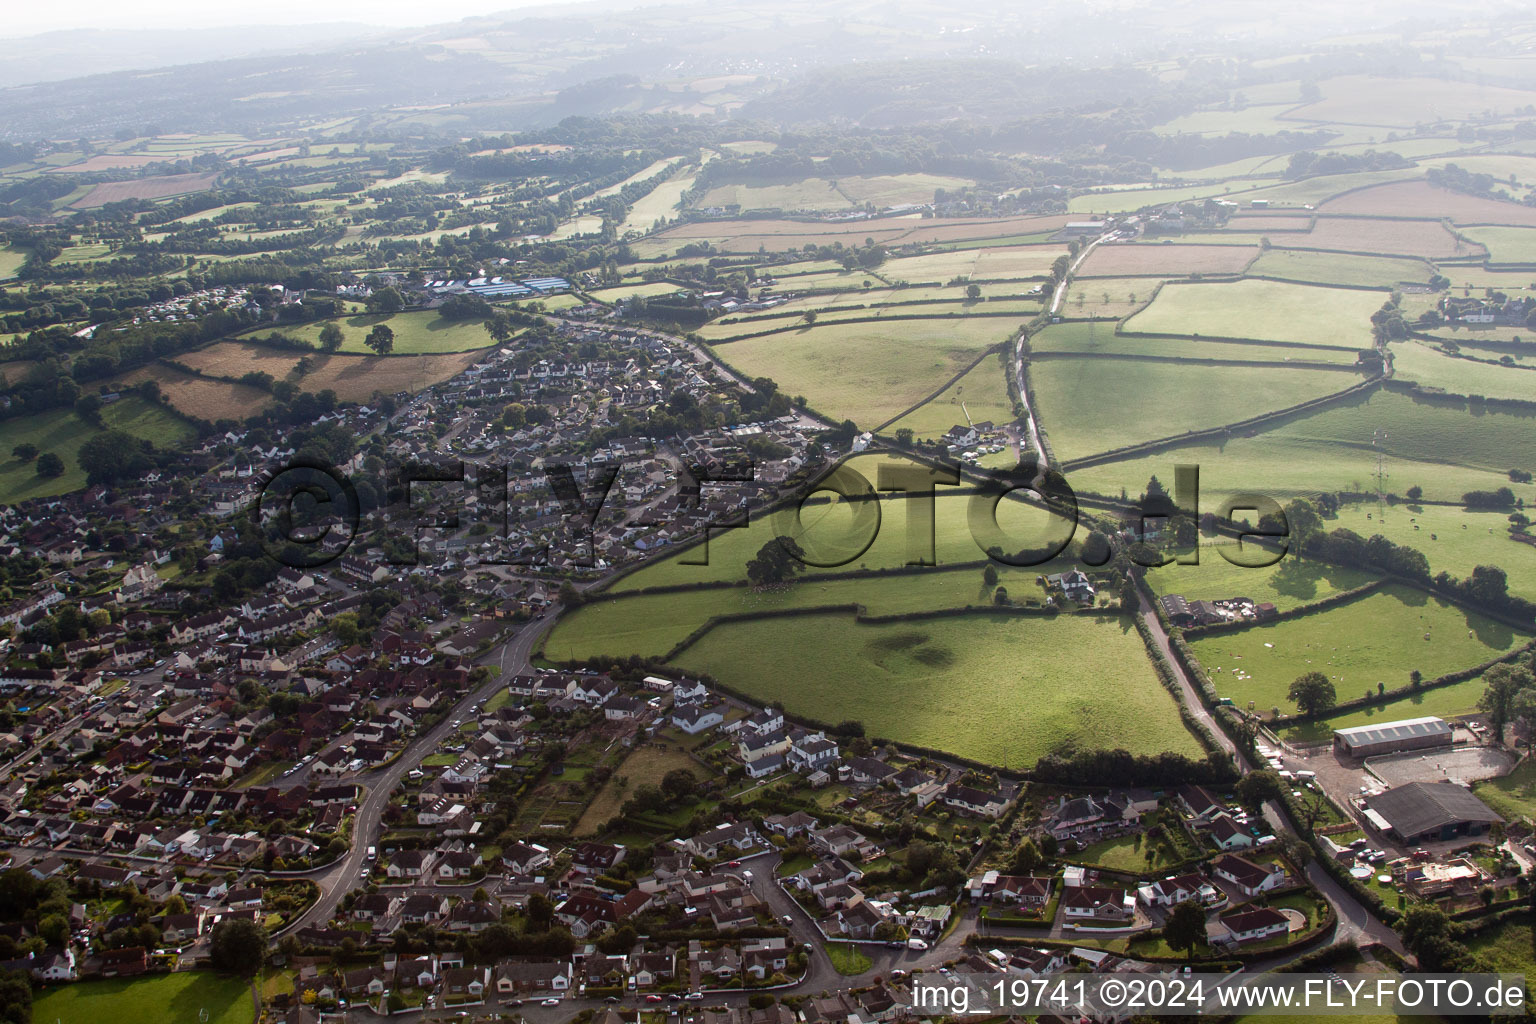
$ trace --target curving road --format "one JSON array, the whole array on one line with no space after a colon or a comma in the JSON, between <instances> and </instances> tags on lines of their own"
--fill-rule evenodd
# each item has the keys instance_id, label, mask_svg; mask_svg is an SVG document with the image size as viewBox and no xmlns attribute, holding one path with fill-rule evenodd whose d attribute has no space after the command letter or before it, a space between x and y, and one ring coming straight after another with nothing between
<instances>
[{"instance_id":1,"label":"curving road","mask_svg":"<svg viewBox=\"0 0 1536 1024\"><path fill-rule=\"evenodd\" d=\"M343 896L359 882L367 863L366 848L376 844L382 829L382 817L391 794L409 771L416 769L456 728L452 722L464 718L477 702L488 699L502 688L511 674L516 674L526 668L533 645L550 619L541 617L526 624L507 641L476 661L477 665L496 665L501 672L457 701L437 725L415 737L396 760L386 768L359 776L354 780L367 790L354 817L352 847L344 859L308 875L321 889L320 899L279 933L277 938L311 924L324 924L330 920Z\"/></svg>"}]
</instances>

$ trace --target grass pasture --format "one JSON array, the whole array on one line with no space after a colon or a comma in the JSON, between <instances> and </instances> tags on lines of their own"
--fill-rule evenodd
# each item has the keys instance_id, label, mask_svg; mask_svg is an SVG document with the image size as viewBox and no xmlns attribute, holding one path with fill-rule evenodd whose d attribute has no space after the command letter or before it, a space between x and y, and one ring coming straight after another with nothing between
<instances>
[{"instance_id":1,"label":"grass pasture","mask_svg":"<svg viewBox=\"0 0 1536 1024\"><path fill-rule=\"evenodd\" d=\"M737 206L743 211L771 210L825 212L847 209L853 205L849 198L839 191L834 182L827 179L813 177L786 184L726 184L711 189L700 198L697 205L707 208Z\"/></svg>"},{"instance_id":2,"label":"grass pasture","mask_svg":"<svg viewBox=\"0 0 1536 1024\"><path fill-rule=\"evenodd\" d=\"M1190 645L1221 695L1242 703L1252 701L1260 712L1275 706L1291 710L1286 694L1292 680L1309 671L1321 671L1333 681L1341 699L1357 697L1383 683L1393 689L1407 684L1409 670L1418 669L1427 679L1489 661L1524 643L1529 637L1502 624L1406 586L1392 584L1362 598L1309 615L1195 639Z\"/></svg>"},{"instance_id":3,"label":"grass pasture","mask_svg":"<svg viewBox=\"0 0 1536 1024\"><path fill-rule=\"evenodd\" d=\"M1450 355L1422 342L1411 341L1395 344L1390 349L1397 378L1441 389L1452 394L1530 401L1536 396L1536 364L1523 366L1504 366L1497 363Z\"/></svg>"},{"instance_id":4,"label":"grass pasture","mask_svg":"<svg viewBox=\"0 0 1536 1024\"><path fill-rule=\"evenodd\" d=\"M746 579L745 566L778 531L795 537L807 550L846 551L837 541L854 531L853 503L828 504L819 497L805 505L798 523L761 516L752 519L745 528L712 532L707 552L698 544L653 562L615 581L608 590L616 594L649 588ZM853 553L851 562L807 570L806 579L825 573L896 568L929 554L926 548L914 549L908 542L908 501L895 492L880 497L878 531L867 549ZM932 557L940 568L979 561L986 556L972 534L968 518L971 487L936 487ZM1049 513L1018 500L1006 500L996 507L999 526L1006 536L1024 539L1055 535L1062 527ZM872 488L878 484L882 465L905 470L925 463L892 455L869 455L846 460L842 465L866 478ZM937 579L933 586L949 586L945 579ZM893 600L889 594L881 593L880 600ZM967 597L960 604L982 599ZM703 560L708 564L684 564Z\"/></svg>"},{"instance_id":5,"label":"grass pasture","mask_svg":"<svg viewBox=\"0 0 1536 1024\"><path fill-rule=\"evenodd\" d=\"M1481 226L1462 229L1464 234L1487 249L1491 263L1536 263L1536 230L1528 227L1496 226Z\"/></svg>"},{"instance_id":6,"label":"grass pasture","mask_svg":"<svg viewBox=\"0 0 1536 1024\"><path fill-rule=\"evenodd\" d=\"M27 253L12 246L0 247L0 280L8 280L14 277L27 260Z\"/></svg>"},{"instance_id":7,"label":"grass pasture","mask_svg":"<svg viewBox=\"0 0 1536 1024\"><path fill-rule=\"evenodd\" d=\"M1365 492L1375 488L1374 431L1384 430L1388 489L1399 494L1418 484L1428 500L1458 502L1463 492L1510 486L1528 505L1536 501L1536 485L1510 483L1506 471L1512 467L1536 466L1536 416L1508 410L1472 410L1465 401L1424 399L1379 389L1338 400L1317 411L1285 418L1264 430L1219 441L1171 447L1147 456L1082 469L1070 473L1071 484L1080 491L1112 495L1125 488L1139 494L1151 474L1170 475L1173 464L1194 463L1201 468L1202 501L1214 508L1227 496L1260 492L1282 499L1333 491Z\"/></svg>"},{"instance_id":8,"label":"grass pasture","mask_svg":"<svg viewBox=\"0 0 1536 1024\"><path fill-rule=\"evenodd\" d=\"M132 978L79 982L47 989L34 997L33 1019L64 1024L97 1024L106 1018L117 1024L220 1024L250 1024L255 1015L248 983L238 978L221 976L207 971L189 971Z\"/></svg>"},{"instance_id":9,"label":"grass pasture","mask_svg":"<svg viewBox=\"0 0 1536 1024\"><path fill-rule=\"evenodd\" d=\"M0 502L11 504L27 499L62 494L85 485L85 474L79 465L78 452L81 445L99 431L76 416L72 410L60 409L7 420L0 427ZM130 396L102 408L102 419L106 428L124 430L159 447L170 447L189 441L196 434L188 424L138 397ZM66 463L64 475L46 480L36 475L35 463L23 463L9 453L21 443L32 443L42 452L54 452Z\"/></svg>"},{"instance_id":10,"label":"grass pasture","mask_svg":"<svg viewBox=\"0 0 1536 1024\"><path fill-rule=\"evenodd\" d=\"M1435 119L1458 120L1482 116L1484 112L1511 113L1536 102L1536 92L1427 77L1394 77L1367 75L1347 75L1324 80L1321 84L1322 99L1290 111L1285 116L1285 120L1366 125L1394 128L1410 128L1424 121L1429 110Z\"/></svg>"},{"instance_id":11,"label":"grass pasture","mask_svg":"<svg viewBox=\"0 0 1536 1024\"><path fill-rule=\"evenodd\" d=\"M1228 283L1171 283L1164 286L1150 306L1126 320L1125 331L1134 332L1210 336L1367 348L1371 343L1370 316L1385 302L1386 294L1259 280L1245 280Z\"/></svg>"},{"instance_id":12,"label":"grass pasture","mask_svg":"<svg viewBox=\"0 0 1536 1024\"><path fill-rule=\"evenodd\" d=\"M1128 621L1080 616L1041 618L982 614L861 626L848 615L828 614L727 624L714 629L676 660L682 669L707 672L757 700L781 702L788 712L831 722L858 717L870 735L923 746L1013 768L1025 767L1048 752L1123 746L1144 754L1172 751L1198 756L1199 749L1178 718L1175 702L1152 673L1138 634Z\"/></svg>"},{"instance_id":13,"label":"grass pasture","mask_svg":"<svg viewBox=\"0 0 1536 1024\"><path fill-rule=\"evenodd\" d=\"M1069 322L1047 326L1030 338L1030 350L1034 355L1149 356L1187 360L1217 360L1241 362L1275 362L1322 363L1348 367L1355 365L1355 353L1350 350L1286 347L1254 342L1228 342L1189 338L1176 338L1115 333L1115 324L1101 322ZM1076 298L1068 305L1075 314Z\"/></svg>"},{"instance_id":14,"label":"grass pasture","mask_svg":"<svg viewBox=\"0 0 1536 1024\"><path fill-rule=\"evenodd\" d=\"M1190 600L1216 600L1246 597L1256 602L1271 602L1282 611L1327 598L1369 583L1374 577L1362 571L1289 556L1266 568L1250 568L1231 564L1209 545L1201 548L1199 565L1172 564L1148 570L1147 582L1158 595L1179 594Z\"/></svg>"},{"instance_id":15,"label":"grass pasture","mask_svg":"<svg viewBox=\"0 0 1536 1024\"><path fill-rule=\"evenodd\" d=\"M938 438L956 424L990 421L996 424L1008 423L1014 419L1013 404L1008 391L1005 353L987 357L932 399L889 426L885 432L893 434L899 428L911 428L918 439Z\"/></svg>"},{"instance_id":16,"label":"grass pasture","mask_svg":"<svg viewBox=\"0 0 1536 1024\"><path fill-rule=\"evenodd\" d=\"M1030 384L1041 410L1041 421L1058 458L1066 462L1133 444L1216 427L1340 391L1360 381L1353 373L1310 369L1197 365L1111 358L1043 359L1029 366Z\"/></svg>"},{"instance_id":17,"label":"grass pasture","mask_svg":"<svg viewBox=\"0 0 1536 1024\"><path fill-rule=\"evenodd\" d=\"M1046 275L1055 259L1067 253L1065 247L1053 244L1040 245L993 248L960 249L888 260L879 268L882 276L893 281L905 281L915 284L945 284L959 276L975 280L1022 280Z\"/></svg>"},{"instance_id":18,"label":"grass pasture","mask_svg":"<svg viewBox=\"0 0 1536 1024\"><path fill-rule=\"evenodd\" d=\"M326 323L336 322L343 331L345 339L339 351L343 353L373 354L363 341L375 324L386 324L394 333L393 355L435 354L470 351L489 347L495 343L481 321L449 321L433 311L413 311L392 314L365 314L332 321L316 321L288 329L286 333L319 347L319 336Z\"/></svg>"},{"instance_id":19,"label":"grass pasture","mask_svg":"<svg viewBox=\"0 0 1536 1024\"><path fill-rule=\"evenodd\" d=\"M887 324L827 324L721 345L716 352L726 362L749 377L766 376L774 379L785 393L805 395L812 408L835 419L849 418L867 430L910 408L931 393L936 385L963 370L982 350L1005 341L1018 324L1012 317L920 321L898 321Z\"/></svg>"},{"instance_id":20,"label":"grass pasture","mask_svg":"<svg viewBox=\"0 0 1536 1024\"><path fill-rule=\"evenodd\" d=\"M1374 288L1391 288L1402 282L1425 282L1435 270L1429 263L1414 259L1360 256L1349 254L1316 252L1304 250L1271 249L1261 255L1248 271L1253 275L1306 283L1330 284Z\"/></svg>"},{"instance_id":21,"label":"grass pasture","mask_svg":"<svg viewBox=\"0 0 1536 1024\"><path fill-rule=\"evenodd\" d=\"M1536 546L1509 539L1507 513L1495 511L1474 511L1453 505L1391 505L1380 511L1373 502L1342 505L1334 518L1324 521L1325 529L1347 528L1364 537L1379 534L1400 545L1412 546L1427 557L1432 573L1444 571L1466 579L1477 565L1494 565L1506 570L1510 592L1536 601Z\"/></svg>"},{"instance_id":22,"label":"grass pasture","mask_svg":"<svg viewBox=\"0 0 1536 1024\"><path fill-rule=\"evenodd\" d=\"M481 357L478 351L424 355L376 357L345 354L310 354L311 372L296 380L303 390L313 392L332 389L342 401L366 402L377 392L387 394L403 391L415 392L457 375ZM237 341L224 341L178 357L178 361L206 374L235 378L253 370L267 372L280 379L288 375L305 355Z\"/></svg>"}]
</instances>

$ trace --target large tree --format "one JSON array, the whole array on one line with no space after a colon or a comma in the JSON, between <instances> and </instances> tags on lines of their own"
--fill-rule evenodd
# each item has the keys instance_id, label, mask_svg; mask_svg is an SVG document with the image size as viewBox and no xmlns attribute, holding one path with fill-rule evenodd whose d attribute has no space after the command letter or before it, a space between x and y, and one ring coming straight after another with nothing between
<instances>
[{"instance_id":1,"label":"large tree","mask_svg":"<svg viewBox=\"0 0 1536 1024\"><path fill-rule=\"evenodd\" d=\"M1169 915L1163 929L1163 938L1170 948L1180 951L1186 951L1191 960L1195 949L1206 941L1206 916L1198 901L1191 899L1177 905Z\"/></svg>"},{"instance_id":2,"label":"large tree","mask_svg":"<svg viewBox=\"0 0 1536 1024\"><path fill-rule=\"evenodd\" d=\"M1330 709L1337 704L1337 696L1335 686L1323 673L1314 671L1303 674L1293 681L1288 692L1288 699L1296 703L1299 712L1303 714L1313 714Z\"/></svg>"},{"instance_id":3,"label":"large tree","mask_svg":"<svg viewBox=\"0 0 1536 1024\"><path fill-rule=\"evenodd\" d=\"M345 334L338 325L332 321L323 326L319 334L319 340L323 351L330 353L338 350L345 341Z\"/></svg>"},{"instance_id":4,"label":"large tree","mask_svg":"<svg viewBox=\"0 0 1536 1024\"><path fill-rule=\"evenodd\" d=\"M746 569L749 581L757 587L787 582L805 568L804 552L793 539L785 537L775 537L765 543L754 558L748 562Z\"/></svg>"},{"instance_id":5,"label":"large tree","mask_svg":"<svg viewBox=\"0 0 1536 1024\"><path fill-rule=\"evenodd\" d=\"M1484 675L1485 688L1477 707L1488 715L1497 741L1502 744L1506 725L1513 719L1512 710L1514 700L1518 693L1536 686L1536 679L1527 667L1506 664L1492 666Z\"/></svg>"},{"instance_id":6,"label":"large tree","mask_svg":"<svg viewBox=\"0 0 1536 1024\"><path fill-rule=\"evenodd\" d=\"M391 328L382 323L374 326L364 340L365 345L380 355L388 354L392 351L395 335Z\"/></svg>"},{"instance_id":7,"label":"large tree","mask_svg":"<svg viewBox=\"0 0 1536 1024\"><path fill-rule=\"evenodd\" d=\"M237 919L221 922L214 927L210 940L210 963L217 970L249 977L257 973L263 965L267 950L267 936L265 930L253 920Z\"/></svg>"}]
</instances>

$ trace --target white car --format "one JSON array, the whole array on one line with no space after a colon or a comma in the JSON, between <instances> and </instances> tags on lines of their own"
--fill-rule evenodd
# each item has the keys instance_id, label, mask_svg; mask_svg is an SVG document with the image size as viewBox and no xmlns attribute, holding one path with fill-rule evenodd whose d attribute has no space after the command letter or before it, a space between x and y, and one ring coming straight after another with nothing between
<instances>
[{"instance_id":1,"label":"white car","mask_svg":"<svg viewBox=\"0 0 1536 1024\"><path fill-rule=\"evenodd\" d=\"M540 1005L547 1007L552 1007L559 1006L561 1001L558 997L550 997L541 1001Z\"/></svg>"}]
</instances>

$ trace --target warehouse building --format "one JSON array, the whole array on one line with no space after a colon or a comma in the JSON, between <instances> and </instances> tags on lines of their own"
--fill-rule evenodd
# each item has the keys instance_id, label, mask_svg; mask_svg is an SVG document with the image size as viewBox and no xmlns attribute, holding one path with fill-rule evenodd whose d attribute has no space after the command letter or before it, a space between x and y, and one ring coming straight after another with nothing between
<instances>
[{"instance_id":1,"label":"warehouse building","mask_svg":"<svg viewBox=\"0 0 1536 1024\"><path fill-rule=\"evenodd\" d=\"M1336 730L1334 734L1334 749L1337 754L1359 759L1384 754L1449 747L1453 741L1453 730L1447 722L1437 716L1412 719Z\"/></svg>"},{"instance_id":2,"label":"warehouse building","mask_svg":"<svg viewBox=\"0 0 1536 1024\"><path fill-rule=\"evenodd\" d=\"M1492 824L1505 820L1466 788L1451 782L1415 782L1386 791L1371 798L1364 815L1373 826L1405 843L1443 840L1486 834Z\"/></svg>"}]
</instances>

